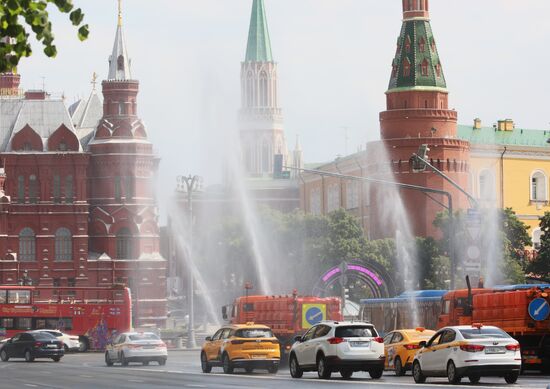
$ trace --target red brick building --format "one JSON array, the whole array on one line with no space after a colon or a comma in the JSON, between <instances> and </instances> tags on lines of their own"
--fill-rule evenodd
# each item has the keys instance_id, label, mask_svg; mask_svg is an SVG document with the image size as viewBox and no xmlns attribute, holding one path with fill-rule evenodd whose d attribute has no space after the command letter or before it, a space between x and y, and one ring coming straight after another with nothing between
<instances>
[{"instance_id":1,"label":"red brick building","mask_svg":"<svg viewBox=\"0 0 550 389\"><path fill-rule=\"evenodd\" d=\"M120 14L107 79L102 83L103 105L94 88L89 98L76 103L67 110L63 100L51 97L44 91L19 92L20 75L14 74L0 74L0 157L3 166L0 178L0 284L18 284L27 276L36 285L80 286L109 286L120 282L131 287L134 303L134 326L163 325L166 318L166 262L159 253L159 231L156 200L153 191L153 180L158 164L144 125L137 114L137 96L140 83L132 77Z\"/></svg>"}]
</instances>

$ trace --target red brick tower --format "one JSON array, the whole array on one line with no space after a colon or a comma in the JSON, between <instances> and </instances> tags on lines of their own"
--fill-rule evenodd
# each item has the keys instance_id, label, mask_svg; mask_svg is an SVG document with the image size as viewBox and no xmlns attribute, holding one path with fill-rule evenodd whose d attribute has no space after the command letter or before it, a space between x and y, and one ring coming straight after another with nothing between
<instances>
[{"instance_id":1,"label":"red brick tower","mask_svg":"<svg viewBox=\"0 0 550 389\"><path fill-rule=\"evenodd\" d=\"M469 156L469 142L457 139L457 112L448 108L448 92L443 71L429 19L429 0L403 0L403 23L396 50L387 97L387 110L380 113L381 133L382 141L370 143L368 147L368 171L370 176L382 178L382 172L390 166L396 181L444 190L452 193L455 209L467 207L467 199L441 177L429 170L422 173L413 172L410 160L421 144L428 144L430 149L429 158L434 165L465 189L468 184ZM435 195L435 201L422 193L401 190L401 195L415 235L420 236L432 236L438 234L432 223L437 213L444 210L438 202L447 203L443 196ZM373 237L391 236L394 232L380 216L380 207L391 207L391 204L373 204L387 188L372 188L371 233Z\"/></svg>"},{"instance_id":2,"label":"red brick tower","mask_svg":"<svg viewBox=\"0 0 550 389\"><path fill-rule=\"evenodd\" d=\"M109 78L102 83L104 101L103 116L89 145L91 155L89 181L90 223L90 251L97 254L97 270L113 268L112 272L106 272L99 277L98 283L107 285L113 282L122 282L129 285L134 298L134 326L150 324L163 326L166 318L166 263L159 253L159 232L157 206L154 194L153 178L157 169L158 161L153 152L153 145L148 141L145 126L137 115L137 96L140 82L132 78L129 59L123 34L121 13L119 9L119 19L113 51L109 61ZM112 261L108 266L101 266L101 261Z\"/></svg>"}]
</instances>

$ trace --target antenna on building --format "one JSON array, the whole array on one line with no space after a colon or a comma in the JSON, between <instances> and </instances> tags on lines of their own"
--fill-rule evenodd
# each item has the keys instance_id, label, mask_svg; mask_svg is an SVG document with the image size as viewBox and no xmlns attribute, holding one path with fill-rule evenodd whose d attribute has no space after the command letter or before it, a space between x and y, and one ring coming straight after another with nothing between
<instances>
[{"instance_id":1,"label":"antenna on building","mask_svg":"<svg viewBox=\"0 0 550 389\"><path fill-rule=\"evenodd\" d=\"M97 80L98 76L96 72L94 71L92 76L92 80L91 83L93 87L93 89L91 90L95 91L96 89Z\"/></svg>"}]
</instances>

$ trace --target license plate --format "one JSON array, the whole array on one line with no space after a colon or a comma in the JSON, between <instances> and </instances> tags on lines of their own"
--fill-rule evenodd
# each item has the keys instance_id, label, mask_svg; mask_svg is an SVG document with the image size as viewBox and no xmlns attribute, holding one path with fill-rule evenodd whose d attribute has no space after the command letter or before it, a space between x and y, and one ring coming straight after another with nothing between
<instances>
[{"instance_id":1,"label":"license plate","mask_svg":"<svg viewBox=\"0 0 550 389\"><path fill-rule=\"evenodd\" d=\"M504 347L486 347L485 349L485 353L488 354L502 354L506 353L506 351Z\"/></svg>"},{"instance_id":2,"label":"license plate","mask_svg":"<svg viewBox=\"0 0 550 389\"><path fill-rule=\"evenodd\" d=\"M265 359L265 355L252 355L251 358L254 359Z\"/></svg>"},{"instance_id":3,"label":"license plate","mask_svg":"<svg viewBox=\"0 0 550 389\"><path fill-rule=\"evenodd\" d=\"M50 348L57 348L57 345L53 344L49 344L45 347Z\"/></svg>"},{"instance_id":4,"label":"license plate","mask_svg":"<svg viewBox=\"0 0 550 389\"><path fill-rule=\"evenodd\" d=\"M369 347L370 345L370 341L354 341L350 342L351 347Z\"/></svg>"},{"instance_id":5,"label":"license plate","mask_svg":"<svg viewBox=\"0 0 550 389\"><path fill-rule=\"evenodd\" d=\"M149 345L147 346L143 346L144 349L151 349L155 348L155 346L151 346Z\"/></svg>"}]
</instances>

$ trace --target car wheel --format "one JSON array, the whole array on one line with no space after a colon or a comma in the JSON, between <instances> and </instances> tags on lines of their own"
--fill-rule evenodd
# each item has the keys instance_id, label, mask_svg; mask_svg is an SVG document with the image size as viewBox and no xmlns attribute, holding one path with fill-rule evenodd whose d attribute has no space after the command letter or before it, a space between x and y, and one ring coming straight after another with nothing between
<instances>
[{"instance_id":1,"label":"car wheel","mask_svg":"<svg viewBox=\"0 0 550 389\"><path fill-rule=\"evenodd\" d=\"M31 352L30 350L26 350L24 354L25 361L28 362L32 362L34 361L34 357L33 357Z\"/></svg>"},{"instance_id":2,"label":"car wheel","mask_svg":"<svg viewBox=\"0 0 550 389\"><path fill-rule=\"evenodd\" d=\"M342 377L342 378L347 380L351 378L353 375L353 371L351 370L342 370L341 369L340 374Z\"/></svg>"},{"instance_id":3,"label":"car wheel","mask_svg":"<svg viewBox=\"0 0 550 389\"><path fill-rule=\"evenodd\" d=\"M382 367L378 368L369 370L369 374L372 379L379 379L382 377L383 373L383 368Z\"/></svg>"},{"instance_id":4,"label":"car wheel","mask_svg":"<svg viewBox=\"0 0 550 389\"><path fill-rule=\"evenodd\" d=\"M158 361L158 362L160 366L162 366L166 365L167 359L165 358L163 358Z\"/></svg>"},{"instance_id":5,"label":"car wheel","mask_svg":"<svg viewBox=\"0 0 550 389\"><path fill-rule=\"evenodd\" d=\"M121 352L120 357L120 359L119 357L122 366L128 366L129 363L124 354L124 352Z\"/></svg>"},{"instance_id":6,"label":"car wheel","mask_svg":"<svg viewBox=\"0 0 550 389\"><path fill-rule=\"evenodd\" d=\"M223 370L225 374L232 374L234 370L229 357L227 353L224 353L222 357L222 360Z\"/></svg>"},{"instance_id":7,"label":"car wheel","mask_svg":"<svg viewBox=\"0 0 550 389\"><path fill-rule=\"evenodd\" d=\"M205 352L202 352L201 355L201 364L202 372L205 373L210 373L212 369L212 367L208 362L207 357Z\"/></svg>"},{"instance_id":8,"label":"car wheel","mask_svg":"<svg viewBox=\"0 0 550 389\"><path fill-rule=\"evenodd\" d=\"M331 377L331 371L329 367L327 365L325 357L322 354L317 357L317 367L318 377L322 379L330 379Z\"/></svg>"},{"instance_id":9,"label":"car wheel","mask_svg":"<svg viewBox=\"0 0 550 389\"><path fill-rule=\"evenodd\" d=\"M472 384L476 384L480 382L481 376L477 375L471 375L467 377L470 379L469 380Z\"/></svg>"},{"instance_id":10,"label":"car wheel","mask_svg":"<svg viewBox=\"0 0 550 389\"><path fill-rule=\"evenodd\" d=\"M406 371L402 364L401 360L398 356L395 360L394 365L395 376L404 376L406 373Z\"/></svg>"},{"instance_id":11,"label":"car wheel","mask_svg":"<svg viewBox=\"0 0 550 389\"><path fill-rule=\"evenodd\" d=\"M454 363L452 360L448 362L447 369L447 376L449 383L454 384L458 384L461 382L461 378L458 374Z\"/></svg>"},{"instance_id":12,"label":"car wheel","mask_svg":"<svg viewBox=\"0 0 550 389\"><path fill-rule=\"evenodd\" d=\"M504 377L507 384L513 384L517 382L519 376L519 372L515 371L514 372L510 372L506 373Z\"/></svg>"},{"instance_id":13,"label":"car wheel","mask_svg":"<svg viewBox=\"0 0 550 389\"><path fill-rule=\"evenodd\" d=\"M297 358L295 354L291 354L289 364L290 373L292 378L301 378L303 375L303 371L300 367Z\"/></svg>"},{"instance_id":14,"label":"car wheel","mask_svg":"<svg viewBox=\"0 0 550 389\"><path fill-rule=\"evenodd\" d=\"M149 361L143 361L142 364L144 366L148 366L149 365Z\"/></svg>"},{"instance_id":15,"label":"car wheel","mask_svg":"<svg viewBox=\"0 0 550 389\"><path fill-rule=\"evenodd\" d=\"M278 372L279 368L279 366L277 365L272 365L268 367L268 370L267 368L269 374L276 374Z\"/></svg>"},{"instance_id":16,"label":"car wheel","mask_svg":"<svg viewBox=\"0 0 550 389\"><path fill-rule=\"evenodd\" d=\"M414 381L419 384L424 383L425 383L426 379L426 377L422 372L422 370L419 362L415 361L413 364L412 372Z\"/></svg>"},{"instance_id":17,"label":"car wheel","mask_svg":"<svg viewBox=\"0 0 550 389\"><path fill-rule=\"evenodd\" d=\"M60 362L61 358L62 357L57 356L56 357L52 357L52 360L55 362Z\"/></svg>"},{"instance_id":18,"label":"car wheel","mask_svg":"<svg viewBox=\"0 0 550 389\"><path fill-rule=\"evenodd\" d=\"M3 362L7 362L9 359L9 358L6 351L4 350L3 349L0 353L0 358Z\"/></svg>"},{"instance_id":19,"label":"car wheel","mask_svg":"<svg viewBox=\"0 0 550 389\"><path fill-rule=\"evenodd\" d=\"M69 349L67 345L65 343L64 346L64 352L67 353L69 352Z\"/></svg>"},{"instance_id":20,"label":"car wheel","mask_svg":"<svg viewBox=\"0 0 550 389\"><path fill-rule=\"evenodd\" d=\"M87 338L83 336L79 338L79 346L78 351L80 352L84 352L88 351L89 347L89 343Z\"/></svg>"},{"instance_id":21,"label":"car wheel","mask_svg":"<svg viewBox=\"0 0 550 389\"><path fill-rule=\"evenodd\" d=\"M105 361L106 365L110 367L111 366L113 366L113 362L110 357L108 351L106 351L105 354Z\"/></svg>"}]
</instances>

